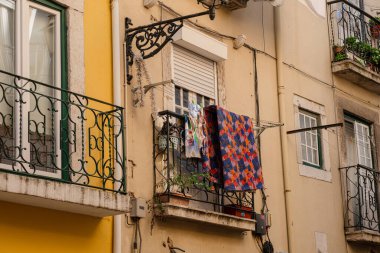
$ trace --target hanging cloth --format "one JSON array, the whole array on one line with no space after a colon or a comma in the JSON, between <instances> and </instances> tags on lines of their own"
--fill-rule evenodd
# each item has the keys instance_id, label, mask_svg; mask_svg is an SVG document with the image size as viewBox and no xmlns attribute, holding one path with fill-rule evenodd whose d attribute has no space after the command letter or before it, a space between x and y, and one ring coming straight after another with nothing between
<instances>
[{"instance_id":1,"label":"hanging cloth","mask_svg":"<svg viewBox=\"0 0 380 253\"><path fill-rule=\"evenodd\" d=\"M203 132L203 121L204 123L203 115L203 111L200 105L193 103L189 103L189 115L185 115L185 152L186 158L201 158L201 148L203 147L203 143L205 138Z\"/></svg>"},{"instance_id":2,"label":"hanging cloth","mask_svg":"<svg viewBox=\"0 0 380 253\"><path fill-rule=\"evenodd\" d=\"M206 140L202 159L203 161L203 168L210 173L211 179L214 183L222 184L225 191L249 191L263 188L263 183L262 170L260 164L254 136L253 125L251 118L230 112L220 107L214 106L205 107L205 132Z\"/></svg>"}]
</instances>

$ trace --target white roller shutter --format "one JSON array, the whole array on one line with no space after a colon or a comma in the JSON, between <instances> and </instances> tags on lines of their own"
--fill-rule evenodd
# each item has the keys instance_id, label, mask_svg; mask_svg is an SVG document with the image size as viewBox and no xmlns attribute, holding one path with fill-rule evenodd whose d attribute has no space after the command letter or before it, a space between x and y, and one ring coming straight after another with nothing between
<instances>
[{"instance_id":1,"label":"white roller shutter","mask_svg":"<svg viewBox=\"0 0 380 253\"><path fill-rule=\"evenodd\" d=\"M178 46L173 46L173 77L176 85L201 95L208 97L212 99L216 99L216 79L215 62L188 50Z\"/></svg>"}]
</instances>

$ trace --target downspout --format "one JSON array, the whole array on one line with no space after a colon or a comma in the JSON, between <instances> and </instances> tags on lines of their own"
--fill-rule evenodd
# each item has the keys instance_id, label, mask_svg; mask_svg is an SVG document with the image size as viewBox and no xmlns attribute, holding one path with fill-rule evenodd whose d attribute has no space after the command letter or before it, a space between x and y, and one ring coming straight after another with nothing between
<instances>
[{"instance_id":1,"label":"downspout","mask_svg":"<svg viewBox=\"0 0 380 253\"><path fill-rule=\"evenodd\" d=\"M277 82L278 104L279 118L280 122L284 123L286 119L286 112L285 107L286 103L285 98L285 86L283 78L283 56L282 45L281 16L281 7L275 7L274 10L275 41L276 53L277 63L276 61L277 75ZM282 167L283 179L284 193L285 209L286 221L287 233L288 253L291 253L292 246L290 209L289 198L290 191L288 187L289 186L288 165L287 138L286 128L281 126L280 131L280 137L282 156Z\"/></svg>"},{"instance_id":2,"label":"downspout","mask_svg":"<svg viewBox=\"0 0 380 253\"><path fill-rule=\"evenodd\" d=\"M121 90L121 64L120 59L121 52L120 48L119 23L119 0L112 0L111 4L112 16L112 40L113 78L113 103L118 106L121 106L121 96L120 98ZM122 215L115 215L113 218L113 253L121 253L122 243L121 239L122 227ZM122 171L116 169L115 174L115 178L121 178ZM120 143L117 150L118 154L122 154L123 151ZM115 190L118 189L119 185L114 183ZM120 130L115 127L115 131Z\"/></svg>"}]
</instances>

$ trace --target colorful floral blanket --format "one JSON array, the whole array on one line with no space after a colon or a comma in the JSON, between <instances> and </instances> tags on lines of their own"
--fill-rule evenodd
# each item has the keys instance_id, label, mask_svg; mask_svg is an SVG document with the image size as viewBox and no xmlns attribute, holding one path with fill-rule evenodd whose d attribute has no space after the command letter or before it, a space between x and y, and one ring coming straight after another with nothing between
<instances>
[{"instance_id":1,"label":"colorful floral blanket","mask_svg":"<svg viewBox=\"0 0 380 253\"><path fill-rule=\"evenodd\" d=\"M247 191L263 188L263 178L253 131L253 123L250 117L238 115L216 106L210 106L205 108L205 134L206 138L205 145L203 152L203 166L205 170L209 171L212 181L224 185L224 189L228 191Z\"/></svg>"}]
</instances>

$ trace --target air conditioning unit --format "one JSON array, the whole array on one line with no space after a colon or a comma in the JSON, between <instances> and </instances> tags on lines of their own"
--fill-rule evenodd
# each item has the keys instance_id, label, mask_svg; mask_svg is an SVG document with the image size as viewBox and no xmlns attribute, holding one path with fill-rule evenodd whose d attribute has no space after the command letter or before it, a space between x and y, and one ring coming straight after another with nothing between
<instances>
[{"instance_id":1,"label":"air conditioning unit","mask_svg":"<svg viewBox=\"0 0 380 253\"><path fill-rule=\"evenodd\" d=\"M228 0L225 6L227 8L231 10L235 10L243 8L246 8L247 6L247 2L250 0Z\"/></svg>"},{"instance_id":2,"label":"air conditioning unit","mask_svg":"<svg viewBox=\"0 0 380 253\"><path fill-rule=\"evenodd\" d=\"M271 6L277 7L281 6L283 4L284 0L253 0L256 2L265 2L263 1L267 2L269 2L273 5Z\"/></svg>"},{"instance_id":3,"label":"air conditioning unit","mask_svg":"<svg viewBox=\"0 0 380 253\"><path fill-rule=\"evenodd\" d=\"M235 10L239 9L244 8L247 6L247 2L250 0L216 0L215 3L217 5L223 4L223 7L228 9L231 10ZM214 0L199 0L197 1L208 6L212 6L214 2Z\"/></svg>"}]
</instances>

